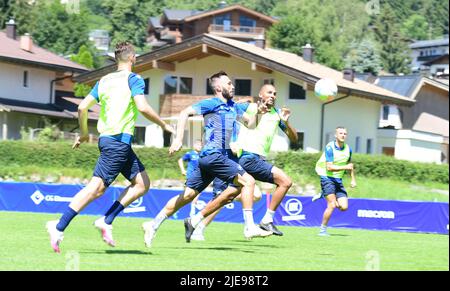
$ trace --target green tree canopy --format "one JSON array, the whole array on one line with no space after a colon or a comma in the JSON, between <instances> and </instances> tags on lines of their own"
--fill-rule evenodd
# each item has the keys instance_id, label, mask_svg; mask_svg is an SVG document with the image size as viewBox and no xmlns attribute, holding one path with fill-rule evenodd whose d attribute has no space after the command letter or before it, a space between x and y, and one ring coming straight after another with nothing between
<instances>
[{"instance_id":1,"label":"green tree canopy","mask_svg":"<svg viewBox=\"0 0 450 291\"><path fill-rule=\"evenodd\" d=\"M362 3L356 3L350 0L341 0L337 6L335 1L327 0L288 0L283 2L278 3L273 10L274 15L281 16L281 21L273 26L268 35L271 43L274 47L299 54L302 52L301 47L308 43L312 44L316 49L316 61L336 69L341 70L344 66L343 58L347 53L351 42L355 40L360 40L366 31L370 19L369 15L364 11L365 5Z\"/></svg>"},{"instance_id":2,"label":"green tree canopy","mask_svg":"<svg viewBox=\"0 0 450 291\"><path fill-rule=\"evenodd\" d=\"M377 76L382 67L381 59L375 47L375 43L371 40L367 39L363 39L360 43L354 42L350 45L350 50L345 59L345 63L346 67L354 69L357 73L370 73Z\"/></svg>"},{"instance_id":3,"label":"green tree canopy","mask_svg":"<svg viewBox=\"0 0 450 291\"><path fill-rule=\"evenodd\" d=\"M381 10L375 21L373 29L375 34L375 38L381 46L380 54L383 64L383 69L391 73L397 74L402 73L410 73L410 51L407 43L400 31L399 26L395 21L395 16L391 8L386 4Z\"/></svg>"},{"instance_id":4,"label":"green tree canopy","mask_svg":"<svg viewBox=\"0 0 450 291\"><path fill-rule=\"evenodd\" d=\"M412 39L417 40L423 40L427 39L429 33L428 32L429 29L428 24L426 18L420 15L414 14L409 17L405 22L404 20L401 30L402 34Z\"/></svg>"},{"instance_id":5,"label":"green tree canopy","mask_svg":"<svg viewBox=\"0 0 450 291\"><path fill-rule=\"evenodd\" d=\"M37 3L36 8L38 12L35 20L36 24L32 33L33 38L39 46L46 48L56 53L67 55L77 52L82 45L88 43L88 30L86 24L86 9L80 9L80 11L74 11L69 13L65 5L62 5L59 0L54 0L47 3L43 1Z\"/></svg>"}]
</instances>

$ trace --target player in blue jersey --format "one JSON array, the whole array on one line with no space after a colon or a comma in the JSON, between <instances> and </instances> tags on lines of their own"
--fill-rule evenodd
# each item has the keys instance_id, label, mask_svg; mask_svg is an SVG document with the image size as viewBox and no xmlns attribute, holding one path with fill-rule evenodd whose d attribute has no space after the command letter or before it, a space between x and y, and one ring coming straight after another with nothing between
<instances>
[{"instance_id":1,"label":"player in blue jersey","mask_svg":"<svg viewBox=\"0 0 450 291\"><path fill-rule=\"evenodd\" d=\"M81 144L89 140L87 120L89 108L100 102L101 109L97 127L100 134L98 144L100 151L100 156L97 162L92 178L86 186L75 195L59 220L47 222L46 227L50 237L50 244L54 251L60 253L59 245L63 239L63 233L73 218L91 202L104 194L106 190L120 173L132 183L130 184L101 218L96 220L94 225L99 231L104 241L111 246L115 245L112 234L112 223L115 217L125 208L135 200L147 193L150 186L150 181L144 167L132 149L131 145L133 138L136 119L139 112L151 121L157 124L167 131L174 133L172 127L164 122L149 105L144 94L145 83L140 76L131 72L132 68L136 61L135 49L128 41L116 44L115 55L118 66L118 70L103 77L95 86L88 96L83 99L78 107L80 131L80 135L74 143L73 148L78 148Z\"/></svg>"},{"instance_id":2,"label":"player in blue jersey","mask_svg":"<svg viewBox=\"0 0 450 291\"><path fill-rule=\"evenodd\" d=\"M214 97L206 99L184 109L180 114L177 126L177 134L169 150L170 155L181 149L185 126L189 115L204 115L205 144L200 154L199 166L187 180L185 190L182 194L173 197L153 220L143 224L145 245L149 248L161 223L183 206L190 202L216 178L218 178L227 183L228 187L201 211L191 218L185 219L185 238L188 243L193 232L203 219L231 201L241 193L245 226L244 227L244 236L249 239L256 237L266 237L273 233L260 229L253 221L253 193L255 185L255 179L246 173L236 161L229 144L231 140L236 140L238 132L238 118L241 118L248 107L247 103L238 104L233 102L234 92L234 87L231 80L225 72L220 72L213 75L210 79L210 85L214 92Z\"/></svg>"}]
</instances>

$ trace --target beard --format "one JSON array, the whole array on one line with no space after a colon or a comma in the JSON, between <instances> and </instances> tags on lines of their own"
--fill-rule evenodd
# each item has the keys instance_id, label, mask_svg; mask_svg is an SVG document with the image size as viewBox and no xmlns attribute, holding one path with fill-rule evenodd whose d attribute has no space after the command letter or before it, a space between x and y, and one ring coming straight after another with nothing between
<instances>
[{"instance_id":1,"label":"beard","mask_svg":"<svg viewBox=\"0 0 450 291\"><path fill-rule=\"evenodd\" d=\"M227 99L229 100L233 98L234 97L234 93L233 91L229 91L224 88L222 88L222 96Z\"/></svg>"},{"instance_id":2,"label":"beard","mask_svg":"<svg viewBox=\"0 0 450 291\"><path fill-rule=\"evenodd\" d=\"M275 106L275 100L272 100L272 102L270 102L270 98L269 98L263 103L267 106L266 107L270 109L271 108Z\"/></svg>"}]
</instances>

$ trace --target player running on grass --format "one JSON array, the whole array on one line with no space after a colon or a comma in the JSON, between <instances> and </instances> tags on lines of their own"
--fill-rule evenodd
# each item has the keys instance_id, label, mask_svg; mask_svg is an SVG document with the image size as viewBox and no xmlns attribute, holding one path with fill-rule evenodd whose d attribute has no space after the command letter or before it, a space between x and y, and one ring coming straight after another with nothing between
<instances>
[{"instance_id":1,"label":"player running on grass","mask_svg":"<svg viewBox=\"0 0 450 291\"><path fill-rule=\"evenodd\" d=\"M100 156L98 160L91 180L81 191L77 193L59 220L47 222L46 227L50 237L51 246L55 252L60 253L60 244L63 239L63 233L73 218L77 215L91 202L102 195L120 173L132 183L124 189L120 196L107 211L104 216L95 221L94 225L100 232L104 241L111 246L115 246L112 234L112 223L115 217L125 208L135 200L147 193L150 186L150 181L143 165L133 151L131 145L138 111L151 121L157 124L167 131L175 133L172 127L164 122L154 111L147 102L144 93L145 84L140 76L131 72L132 67L136 61L135 51L132 45L127 42L117 43L115 50L115 58L118 64L118 70L105 76L97 83L88 96L83 99L78 108L79 117L80 133L73 146L75 150L82 143L88 141L87 113L90 107L99 102L101 107L97 128L100 134L98 144L100 151Z\"/></svg>"},{"instance_id":2,"label":"player running on grass","mask_svg":"<svg viewBox=\"0 0 450 291\"><path fill-rule=\"evenodd\" d=\"M273 218L276 210L288 191L292 185L291 179L280 169L265 161L269 153L273 139L279 128L287 135L291 143L296 143L298 139L296 131L288 121L291 113L288 108L283 108L279 110L275 108L276 98L276 89L273 85L267 84L260 89L259 96L260 99L259 106L255 103L249 105L245 114L251 118L256 118L256 114L260 113L258 125L253 129L248 129L242 128L239 134L238 141L231 146L239 157L239 163L247 173L253 176L257 180L277 185L269 206L259 225L263 229L271 232L275 235L281 236L284 234L273 224ZM212 220L211 216L205 219L204 224L208 225Z\"/></svg>"},{"instance_id":3,"label":"player running on grass","mask_svg":"<svg viewBox=\"0 0 450 291\"><path fill-rule=\"evenodd\" d=\"M198 166L198 161L200 157L199 155L202 148L202 144L201 140L196 140L194 143L193 150L186 153L178 160L178 163L181 173L188 178L194 171ZM213 182L213 195L215 196L219 195L222 191L226 189L226 185L220 180L216 178ZM190 216L195 216L195 206L198 200L199 195L194 198L191 204ZM184 162L187 162L187 170L184 166Z\"/></svg>"},{"instance_id":4,"label":"player running on grass","mask_svg":"<svg viewBox=\"0 0 450 291\"><path fill-rule=\"evenodd\" d=\"M221 71L210 78L210 84L214 94L213 98L206 99L184 109L180 114L177 127L177 134L169 150L170 155L181 149L185 126L189 115L203 115L205 120L205 138L206 142L200 154L199 166L186 181L186 186L183 193L170 199L154 220L143 223L144 240L147 247L151 247L152 242L161 223L183 206L190 202L217 177L227 183L228 187L201 211L192 217L184 220L186 241L190 243L190 238L194 230L204 218L231 201L242 191L243 212L245 221L244 234L245 238L264 237L273 234L263 230L254 224L253 215L253 195L255 180L236 162L232 160L234 156L230 149L229 144L232 137L237 135L238 130L237 118L241 117L249 105L233 103L234 87L231 80L225 72Z\"/></svg>"},{"instance_id":5,"label":"player running on grass","mask_svg":"<svg viewBox=\"0 0 450 291\"><path fill-rule=\"evenodd\" d=\"M345 212L348 208L348 196L343 184L342 179L345 173L345 170L349 170L351 175L351 186L352 188L356 187L356 182L353 164L351 160L352 151L349 145L344 142L347 136L347 128L338 125L335 132L335 140L327 144L324 152L316 164L316 171L320 178L322 191L311 199L314 201L324 196L325 196L328 205L323 214L323 218L319 233L320 236L328 236L327 227L329 220L333 212L336 207Z\"/></svg>"}]
</instances>

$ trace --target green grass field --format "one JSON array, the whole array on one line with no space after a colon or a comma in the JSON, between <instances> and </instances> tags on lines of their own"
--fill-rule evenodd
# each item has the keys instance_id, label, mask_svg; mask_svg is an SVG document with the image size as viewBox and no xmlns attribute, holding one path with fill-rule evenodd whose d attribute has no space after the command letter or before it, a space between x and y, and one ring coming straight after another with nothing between
<instances>
[{"instance_id":1,"label":"green grass field","mask_svg":"<svg viewBox=\"0 0 450 291\"><path fill-rule=\"evenodd\" d=\"M259 271L266 270L364 270L368 269L391 270L449 270L449 235L443 235L357 230L337 228L329 228L330 237L318 237L316 228L296 227L280 227L286 236L247 241L242 237L243 226L239 224L225 223L213 223L206 231L206 241L202 242L194 241L188 244L184 241L184 229L182 221L171 220L164 222L156 237L151 250L144 247L141 225L144 219L118 217L114 224L114 234L117 245L114 249L104 244L92 223L97 217L83 215L76 218L66 231L61 254L53 253L50 247L47 233L44 226L46 221L59 218L58 214L39 214L12 212L0 212L0 270L64 270L68 269L91 270L229 270Z\"/></svg>"}]
</instances>

